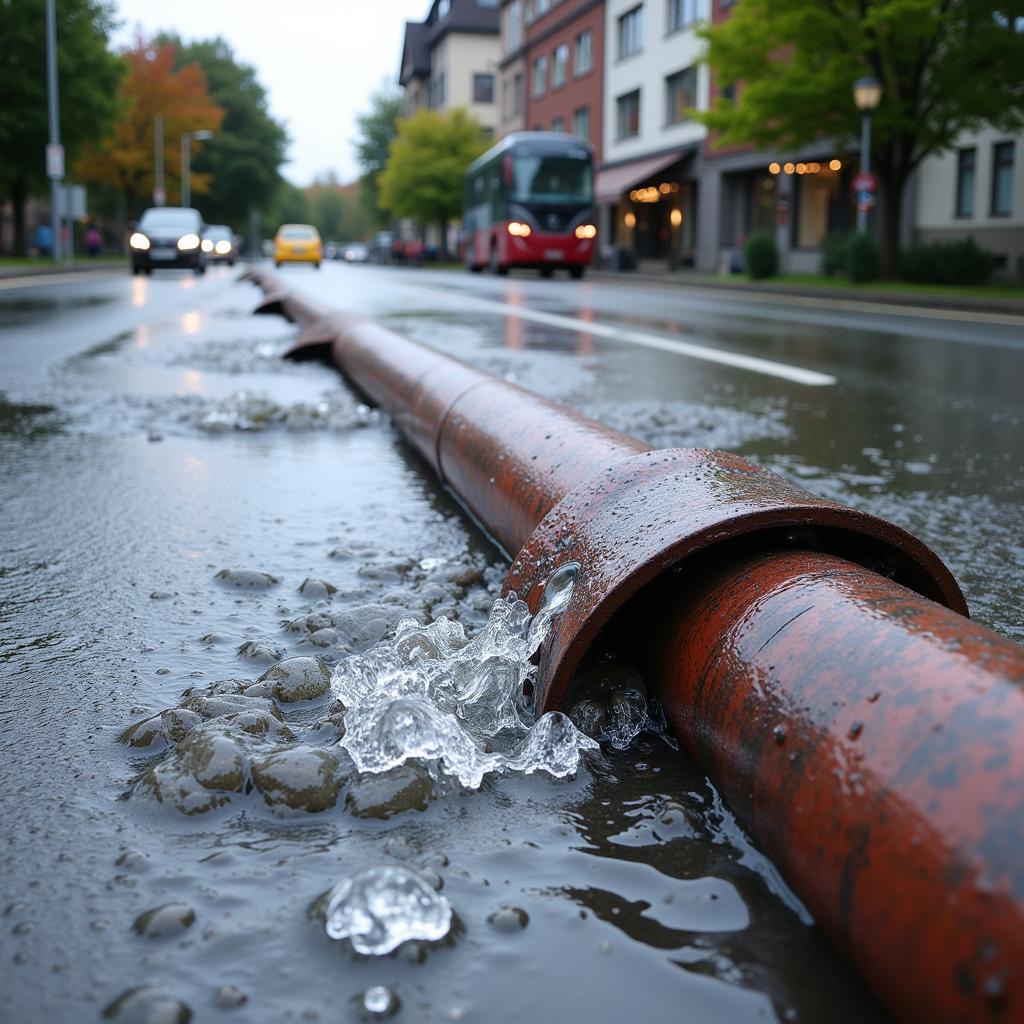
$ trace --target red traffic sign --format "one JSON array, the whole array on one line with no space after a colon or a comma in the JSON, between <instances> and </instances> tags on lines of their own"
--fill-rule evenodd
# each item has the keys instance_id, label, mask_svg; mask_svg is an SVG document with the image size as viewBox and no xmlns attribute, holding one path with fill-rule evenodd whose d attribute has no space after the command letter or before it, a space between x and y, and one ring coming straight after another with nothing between
<instances>
[{"instance_id":1,"label":"red traffic sign","mask_svg":"<svg viewBox=\"0 0 1024 1024\"><path fill-rule=\"evenodd\" d=\"M853 180L852 187L855 192L863 192L874 193L877 191L878 181L877 177L872 173L866 172L861 172L856 175Z\"/></svg>"}]
</instances>

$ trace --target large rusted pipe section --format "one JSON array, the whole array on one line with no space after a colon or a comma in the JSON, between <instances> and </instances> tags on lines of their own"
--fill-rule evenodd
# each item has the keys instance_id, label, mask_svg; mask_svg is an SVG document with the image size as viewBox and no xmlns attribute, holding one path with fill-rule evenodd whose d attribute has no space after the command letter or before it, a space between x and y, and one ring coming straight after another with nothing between
<instances>
[{"instance_id":1,"label":"large rusted pipe section","mask_svg":"<svg viewBox=\"0 0 1024 1024\"><path fill-rule=\"evenodd\" d=\"M1024 1020L1024 649L970 621L957 583L931 550L895 525L825 500L732 454L698 449L648 450L644 444L363 319L333 313L284 289L275 274L253 270L271 308L304 326L295 354L327 353L358 389L389 413L411 443L514 560L505 582L536 609L551 571L570 561L581 567L573 595L540 653L537 710L563 707L587 650L605 629L629 634L678 734L835 944L849 956L890 1010L900 1019L933 1021Z\"/></svg>"}]
</instances>

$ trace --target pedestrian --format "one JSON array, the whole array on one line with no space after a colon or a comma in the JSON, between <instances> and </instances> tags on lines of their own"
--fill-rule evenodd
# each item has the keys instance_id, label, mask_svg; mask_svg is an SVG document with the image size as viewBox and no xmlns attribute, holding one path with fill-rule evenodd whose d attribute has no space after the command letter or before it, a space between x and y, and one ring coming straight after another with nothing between
<instances>
[{"instance_id":1,"label":"pedestrian","mask_svg":"<svg viewBox=\"0 0 1024 1024\"><path fill-rule=\"evenodd\" d=\"M54 235L51 226L45 223L40 223L36 228L34 234L34 246L39 256L43 258L48 258L52 255Z\"/></svg>"},{"instance_id":2,"label":"pedestrian","mask_svg":"<svg viewBox=\"0 0 1024 1024\"><path fill-rule=\"evenodd\" d=\"M100 232L94 224L90 224L86 230L83 239L87 255L91 258L95 258L99 255L102 244L102 236Z\"/></svg>"}]
</instances>

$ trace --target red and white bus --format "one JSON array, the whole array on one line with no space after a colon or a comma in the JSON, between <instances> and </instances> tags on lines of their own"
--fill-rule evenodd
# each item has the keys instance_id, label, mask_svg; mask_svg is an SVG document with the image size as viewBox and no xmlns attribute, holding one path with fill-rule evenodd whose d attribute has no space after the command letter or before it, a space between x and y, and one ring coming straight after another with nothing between
<instances>
[{"instance_id":1,"label":"red and white bus","mask_svg":"<svg viewBox=\"0 0 1024 1024\"><path fill-rule=\"evenodd\" d=\"M589 145L567 134L551 132L520 132L509 134L470 165L466 173L463 227L464 233L464 261L469 270L477 272L488 266L495 274L505 274L512 267L537 268L548 278L556 268L564 268L575 278L582 277L597 248L593 206L593 158Z\"/></svg>"}]
</instances>

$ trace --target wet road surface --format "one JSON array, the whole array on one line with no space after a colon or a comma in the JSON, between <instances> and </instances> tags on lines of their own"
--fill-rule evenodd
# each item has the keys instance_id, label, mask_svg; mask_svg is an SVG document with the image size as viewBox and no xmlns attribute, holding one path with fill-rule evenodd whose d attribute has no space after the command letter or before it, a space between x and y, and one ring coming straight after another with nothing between
<instances>
[{"instance_id":1,"label":"wet road surface","mask_svg":"<svg viewBox=\"0 0 1024 1024\"><path fill-rule=\"evenodd\" d=\"M220 269L203 278L110 276L0 290L0 553L3 875L0 1011L5 1019L46 1020L346 1020L394 1011L404 1020L646 1019L790 1020L877 1020L881 1011L816 933L799 904L740 831L704 776L649 731L626 748L586 756L574 777L555 780L545 773L489 775L476 792L413 766L371 778L336 753L345 718L319 678L391 634L402 617L456 619L473 635L486 621L506 564L390 429L326 368L279 361L296 330L280 320L250 316L258 293ZM921 536L951 565L980 621L1021 640L1024 329L1010 318L870 312L645 286L332 266L284 270L288 280L331 305L356 310L657 444L726 447L799 479L808 489L888 517ZM438 888L455 915L448 937L370 959L324 934L322 897L338 882L376 866L407 866ZM314 674L256 682L276 662L320 658ZM376 985L389 989L390 999L356 1005Z\"/></svg>"}]
</instances>

